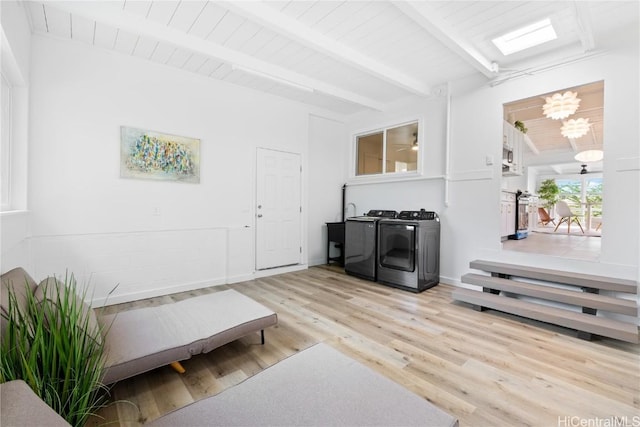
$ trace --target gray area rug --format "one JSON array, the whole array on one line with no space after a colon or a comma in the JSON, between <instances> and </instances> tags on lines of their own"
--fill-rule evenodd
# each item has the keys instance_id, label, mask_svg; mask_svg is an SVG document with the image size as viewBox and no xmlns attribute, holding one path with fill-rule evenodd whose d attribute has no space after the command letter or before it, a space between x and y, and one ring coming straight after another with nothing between
<instances>
[{"instance_id":1,"label":"gray area rug","mask_svg":"<svg viewBox=\"0 0 640 427\"><path fill-rule=\"evenodd\" d=\"M209 397L172 412L148 424L155 426L211 426L215 425L234 426L458 426L456 419L419 396L327 345L319 343L280 362L235 386L215 396Z\"/></svg>"}]
</instances>

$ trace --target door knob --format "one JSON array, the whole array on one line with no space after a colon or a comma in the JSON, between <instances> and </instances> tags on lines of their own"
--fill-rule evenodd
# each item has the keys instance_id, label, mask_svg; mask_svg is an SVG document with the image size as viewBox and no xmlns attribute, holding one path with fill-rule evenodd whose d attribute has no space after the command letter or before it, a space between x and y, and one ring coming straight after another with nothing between
<instances>
[{"instance_id":1,"label":"door knob","mask_svg":"<svg viewBox=\"0 0 640 427\"><path fill-rule=\"evenodd\" d=\"M261 214L258 214L257 217L260 218L264 215Z\"/></svg>"},{"instance_id":2,"label":"door knob","mask_svg":"<svg viewBox=\"0 0 640 427\"><path fill-rule=\"evenodd\" d=\"M262 208L262 205L258 205L257 208L260 209Z\"/></svg>"}]
</instances>

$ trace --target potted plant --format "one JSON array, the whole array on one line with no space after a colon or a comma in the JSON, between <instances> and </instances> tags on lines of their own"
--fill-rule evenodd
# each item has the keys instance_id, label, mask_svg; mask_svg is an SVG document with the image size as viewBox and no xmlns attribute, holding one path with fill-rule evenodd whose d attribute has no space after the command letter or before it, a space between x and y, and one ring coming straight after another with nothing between
<instances>
[{"instance_id":1,"label":"potted plant","mask_svg":"<svg viewBox=\"0 0 640 427\"><path fill-rule=\"evenodd\" d=\"M558 195L560 191L554 179L547 179L542 181L539 188L537 192L539 196L539 198L545 201L544 206L549 210L553 207L558 200Z\"/></svg>"},{"instance_id":2,"label":"potted plant","mask_svg":"<svg viewBox=\"0 0 640 427\"><path fill-rule=\"evenodd\" d=\"M514 122L514 127L519 130L524 134L526 134L528 130L525 126L523 122L518 120Z\"/></svg>"},{"instance_id":3,"label":"potted plant","mask_svg":"<svg viewBox=\"0 0 640 427\"><path fill-rule=\"evenodd\" d=\"M19 283L7 284L7 311L1 313L6 323L1 339L0 383L18 379L24 380L39 397L73 426L83 426L90 415L102 406L108 397L107 388L101 383L104 367L104 341L102 337L103 329L90 323L91 309L83 303L86 292L78 293L75 279L72 274L63 280L48 279L32 290L27 283L23 293Z\"/></svg>"}]
</instances>

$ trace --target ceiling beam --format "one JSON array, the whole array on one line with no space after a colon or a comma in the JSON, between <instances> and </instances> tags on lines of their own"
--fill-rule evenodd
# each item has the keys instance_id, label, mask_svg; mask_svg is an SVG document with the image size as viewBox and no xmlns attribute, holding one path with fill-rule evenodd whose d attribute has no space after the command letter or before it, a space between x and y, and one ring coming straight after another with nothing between
<instances>
[{"instance_id":1,"label":"ceiling beam","mask_svg":"<svg viewBox=\"0 0 640 427\"><path fill-rule=\"evenodd\" d=\"M575 12L578 31L578 35L582 45L583 52L587 53L593 51L595 48L595 43L589 9L590 9L590 5L586 2L574 1Z\"/></svg>"},{"instance_id":2,"label":"ceiling beam","mask_svg":"<svg viewBox=\"0 0 640 427\"><path fill-rule=\"evenodd\" d=\"M56 3L56 7L69 13L120 29L127 32L145 37L172 45L176 47L217 59L228 64L258 71L264 74L268 75L303 86L311 88L315 91L378 111L382 111L386 108L383 103L358 94L258 59L246 54L230 49L218 44L144 18L140 16L123 11L117 2L87 2L76 1Z\"/></svg>"},{"instance_id":3,"label":"ceiling beam","mask_svg":"<svg viewBox=\"0 0 640 427\"><path fill-rule=\"evenodd\" d=\"M235 1L222 1L216 3L236 13L277 33L293 39L297 42L324 54L347 65L415 94L425 96L430 95L430 88L423 82L366 55L301 23L297 20L261 2Z\"/></svg>"},{"instance_id":4,"label":"ceiling beam","mask_svg":"<svg viewBox=\"0 0 640 427\"><path fill-rule=\"evenodd\" d=\"M487 77L495 77L498 70L496 64L486 58L476 49L457 31L447 22L445 21L435 9L425 1L394 1L393 4L407 16L412 19L423 28L447 47Z\"/></svg>"},{"instance_id":5,"label":"ceiling beam","mask_svg":"<svg viewBox=\"0 0 640 427\"><path fill-rule=\"evenodd\" d=\"M525 142L528 147L534 155L536 155L540 154L540 152L538 148L534 142L530 137L525 134L524 139Z\"/></svg>"}]
</instances>

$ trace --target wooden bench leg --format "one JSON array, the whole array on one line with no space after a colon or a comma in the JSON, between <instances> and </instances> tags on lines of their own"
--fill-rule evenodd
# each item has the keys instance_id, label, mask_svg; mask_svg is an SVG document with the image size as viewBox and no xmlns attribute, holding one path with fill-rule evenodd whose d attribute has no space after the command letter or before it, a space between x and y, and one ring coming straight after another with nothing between
<instances>
[{"instance_id":1,"label":"wooden bench leg","mask_svg":"<svg viewBox=\"0 0 640 427\"><path fill-rule=\"evenodd\" d=\"M186 371L180 362L176 361L174 363L173 361L170 365L175 371L181 374L185 373Z\"/></svg>"},{"instance_id":2,"label":"wooden bench leg","mask_svg":"<svg viewBox=\"0 0 640 427\"><path fill-rule=\"evenodd\" d=\"M265 343L264 330L261 330L261 345L264 345Z\"/></svg>"}]
</instances>

